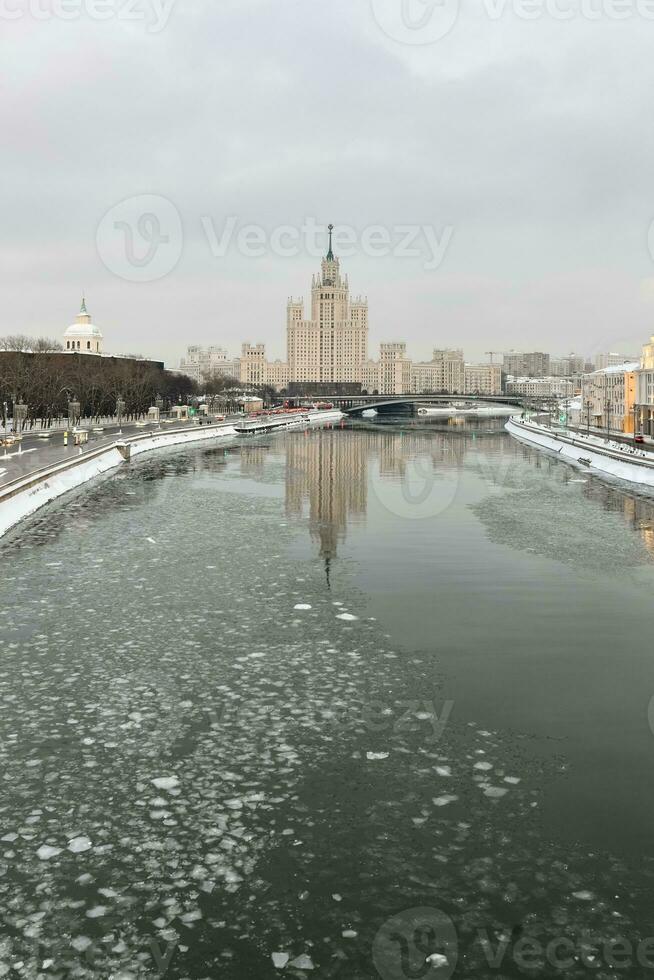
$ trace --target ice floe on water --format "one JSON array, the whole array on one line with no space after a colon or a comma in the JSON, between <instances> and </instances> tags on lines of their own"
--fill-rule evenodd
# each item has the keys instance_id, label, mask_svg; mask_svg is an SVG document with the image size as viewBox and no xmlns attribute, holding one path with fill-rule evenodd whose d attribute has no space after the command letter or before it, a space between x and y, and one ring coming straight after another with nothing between
<instances>
[{"instance_id":1,"label":"ice floe on water","mask_svg":"<svg viewBox=\"0 0 654 980\"><path fill-rule=\"evenodd\" d=\"M372 947L381 925L406 910L437 907L452 918L459 932L461 976L519 976L511 962L492 972L474 936L484 929L495 947L503 936L610 936L645 928L636 915L652 881L644 870L636 874L608 854L599 859L571 841L557 845L543 837L538 807L559 770L524 740L454 717L439 731L424 703L444 704L436 638L433 649L405 654L366 614L365 601L350 581L333 576L329 592L320 563L299 566L290 553L298 525L284 519L283 499L255 495L215 489L211 478L230 463L203 449L137 465L128 474L82 493L46 521L41 515L19 546L4 546L3 564L10 574L0 583L0 625L4 639L0 669L0 760L4 780L0 811L0 976L139 980L159 975L190 980L265 980L271 976L373 977ZM430 946L411 969L441 969L443 950ZM587 967L575 960L565 977L587 977ZM196 520L198 485L202 485L202 521ZM244 460L257 469L256 446ZM201 570L188 582L187 569Z\"/></svg>"}]
</instances>

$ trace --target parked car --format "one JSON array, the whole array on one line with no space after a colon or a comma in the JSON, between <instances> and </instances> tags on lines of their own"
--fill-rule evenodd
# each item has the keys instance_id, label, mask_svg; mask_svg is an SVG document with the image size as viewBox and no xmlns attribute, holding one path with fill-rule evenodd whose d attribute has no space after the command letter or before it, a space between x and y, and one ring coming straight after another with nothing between
<instances>
[{"instance_id":1,"label":"parked car","mask_svg":"<svg viewBox=\"0 0 654 980\"><path fill-rule=\"evenodd\" d=\"M639 443L641 444L645 442L645 438L643 434L639 433L635 435L634 440L635 443Z\"/></svg>"}]
</instances>

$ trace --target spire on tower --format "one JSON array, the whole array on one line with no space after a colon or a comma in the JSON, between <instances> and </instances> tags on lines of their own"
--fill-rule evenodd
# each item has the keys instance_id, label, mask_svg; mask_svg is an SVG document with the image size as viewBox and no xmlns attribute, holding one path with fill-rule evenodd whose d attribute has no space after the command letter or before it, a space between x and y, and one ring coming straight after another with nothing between
<instances>
[{"instance_id":1,"label":"spire on tower","mask_svg":"<svg viewBox=\"0 0 654 980\"><path fill-rule=\"evenodd\" d=\"M88 315L88 312L86 307L85 298L84 294L83 293L82 300L82 301L80 309L80 314L87 315Z\"/></svg>"},{"instance_id":2,"label":"spire on tower","mask_svg":"<svg viewBox=\"0 0 654 980\"><path fill-rule=\"evenodd\" d=\"M327 255L327 260L334 261L334 256L332 246L332 235L334 227L332 223L328 225L329 237L329 249Z\"/></svg>"}]
</instances>

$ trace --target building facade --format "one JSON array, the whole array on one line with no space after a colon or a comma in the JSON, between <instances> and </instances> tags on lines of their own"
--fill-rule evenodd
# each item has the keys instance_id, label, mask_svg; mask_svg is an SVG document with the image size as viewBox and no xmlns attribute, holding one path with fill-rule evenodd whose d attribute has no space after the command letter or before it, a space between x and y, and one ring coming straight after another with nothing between
<instances>
[{"instance_id":1,"label":"building facade","mask_svg":"<svg viewBox=\"0 0 654 980\"><path fill-rule=\"evenodd\" d=\"M502 394L502 367L498 364L464 364L464 394L497 395Z\"/></svg>"},{"instance_id":2,"label":"building facade","mask_svg":"<svg viewBox=\"0 0 654 980\"><path fill-rule=\"evenodd\" d=\"M368 359L368 301L361 298L350 299L348 277L341 277L339 260L334 256L332 246L332 226L329 225L329 251L322 261L320 274L313 277L311 291L311 317L305 319L303 299L289 299L287 307L287 350L290 382L362 382L363 365Z\"/></svg>"},{"instance_id":3,"label":"building facade","mask_svg":"<svg viewBox=\"0 0 654 980\"><path fill-rule=\"evenodd\" d=\"M463 351L456 349L434 349L431 362L413 362L412 371L411 391L416 394L443 393L462 394L465 388L464 359Z\"/></svg>"},{"instance_id":4,"label":"building facade","mask_svg":"<svg viewBox=\"0 0 654 980\"><path fill-rule=\"evenodd\" d=\"M503 369L506 374L516 377L544 377L550 375L550 355L543 352L521 352L511 351L503 356Z\"/></svg>"},{"instance_id":5,"label":"building facade","mask_svg":"<svg viewBox=\"0 0 654 980\"><path fill-rule=\"evenodd\" d=\"M539 397L571 398L575 392L575 384L573 380L556 376L539 378L521 377L514 378L509 376L506 380L506 394L512 394Z\"/></svg>"},{"instance_id":6,"label":"building facade","mask_svg":"<svg viewBox=\"0 0 654 980\"><path fill-rule=\"evenodd\" d=\"M79 314L76 318L75 322L66 329L63 336L63 345L64 351L92 354L101 354L103 347L103 335L99 328L92 323L92 316L88 313L84 297L83 296Z\"/></svg>"},{"instance_id":7,"label":"building facade","mask_svg":"<svg viewBox=\"0 0 654 980\"><path fill-rule=\"evenodd\" d=\"M240 360L236 358L229 358L226 350L218 346L203 347L198 345L192 345L187 348L186 356L180 360L179 371L199 384L219 376L240 379Z\"/></svg>"},{"instance_id":8,"label":"building facade","mask_svg":"<svg viewBox=\"0 0 654 980\"><path fill-rule=\"evenodd\" d=\"M580 377L585 371L585 361L584 357L572 353L564 357L550 359L550 375L558 377Z\"/></svg>"},{"instance_id":9,"label":"building facade","mask_svg":"<svg viewBox=\"0 0 654 980\"><path fill-rule=\"evenodd\" d=\"M643 345L641 360L641 369L637 372L636 383L636 414L635 423L638 431L650 436L654 436L654 335L649 342Z\"/></svg>"},{"instance_id":10,"label":"building facade","mask_svg":"<svg viewBox=\"0 0 654 980\"><path fill-rule=\"evenodd\" d=\"M242 344L240 363L240 374L239 378L242 384L249 386L260 386L267 383L267 371L265 345L261 344L252 345L248 341Z\"/></svg>"},{"instance_id":11,"label":"building facade","mask_svg":"<svg viewBox=\"0 0 654 980\"><path fill-rule=\"evenodd\" d=\"M638 396L637 387L639 382L640 362L632 362L604 368L584 376L582 380L581 403L581 416L584 421L595 427L627 433L633 433L636 401Z\"/></svg>"},{"instance_id":12,"label":"building facade","mask_svg":"<svg viewBox=\"0 0 654 980\"><path fill-rule=\"evenodd\" d=\"M411 392L411 378L412 364L406 355L406 342L385 342L380 345L379 378L379 391L380 395L391 394L406 394Z\"/></svg>"},{"instance_id":13,"label":"building facade","mask_svg":"<svg viewBox=\"0 0 654 980\"><path fill-rule=\"evenodd\" d=\"M617 367L628 364L632 364L638 359L633 356L627 356L613 352L596 354L595 361L595 370L602 370L608 367Z\"/></svg>"}]
</instances>

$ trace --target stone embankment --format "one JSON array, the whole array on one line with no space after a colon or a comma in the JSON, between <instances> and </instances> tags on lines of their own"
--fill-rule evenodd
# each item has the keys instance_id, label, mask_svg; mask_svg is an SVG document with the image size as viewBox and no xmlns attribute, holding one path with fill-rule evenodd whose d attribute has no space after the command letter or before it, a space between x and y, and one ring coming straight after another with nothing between
<instances>
[{"instance_id":1,"label":"stone embankment","mask_svg":"<svg viewBox=\"0 0 654 980\"><path fill-rule=\"evenodd\" d=\"M0 489L0 537L20 521L63 494L145 452L157 449L230 436L236 433L232 425L222 423L123 437L94 450L89 449L76 456L33 471L3 485Z\"/></svg>"}]
</instances>

